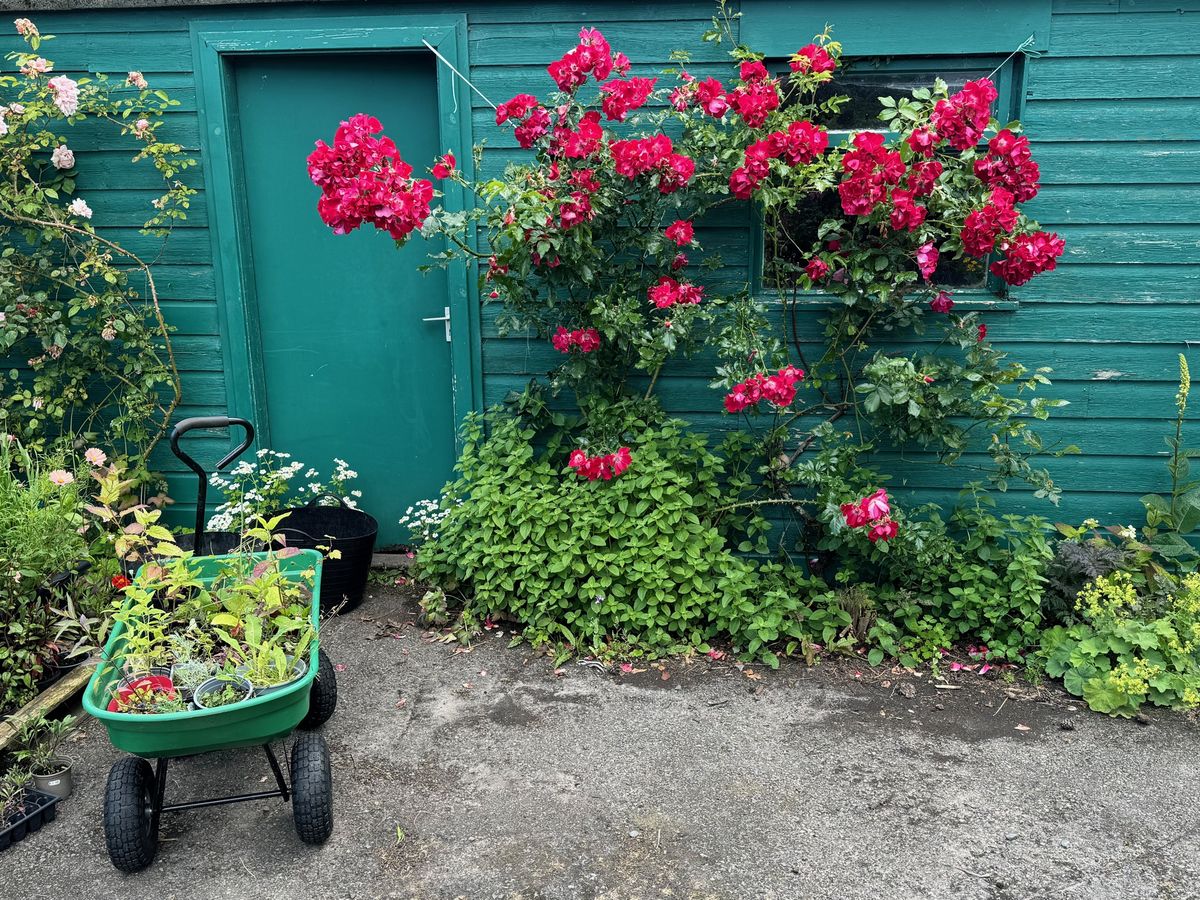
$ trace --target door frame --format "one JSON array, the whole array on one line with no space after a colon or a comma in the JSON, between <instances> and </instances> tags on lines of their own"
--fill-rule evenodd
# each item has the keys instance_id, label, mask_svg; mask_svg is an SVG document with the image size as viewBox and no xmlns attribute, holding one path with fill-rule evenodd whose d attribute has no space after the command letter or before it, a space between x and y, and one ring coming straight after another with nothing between
<instances>
[{"instance_id":1,"label":"door frame","mask_svg":"<svg viewBox=\"0 0 1200 900\"><path fill-rule=\"evenodd\" d=\"M248 418L258 426L259 446L271 446L271 440L247 212L245 205L235 89L230 61L239 56L367 51L424 50L426 40L456 68L466 72L468 51L466 16L440 15L370 15L320 18L308 17L191 22L191 33L217 299L226 381L226 405L230 415ZM469 284L477 277L473 263L447 268L447 300L451 310L451 397L456 424L469 412L483 408L479 302L470 302ZM471 99L468 87L435 58L439 146L454 151L465 177L473 178ZM442 204L450 213L466 210L467 199L461 186L451 180L441 182Z\"/></svg>"}]
</instances>

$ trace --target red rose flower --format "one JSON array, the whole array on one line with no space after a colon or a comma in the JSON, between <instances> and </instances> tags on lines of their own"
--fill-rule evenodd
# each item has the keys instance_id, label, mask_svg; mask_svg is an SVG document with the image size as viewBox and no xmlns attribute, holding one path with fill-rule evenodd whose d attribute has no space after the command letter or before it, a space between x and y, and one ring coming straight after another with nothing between
<instances>
[{"instance_id":1,"label":"red rose flower","mask_svg":"<svg viewBox=\"0 0 1200 900\"><path fill-rule=\"evenodd\" d=\"M726 410L732 414L756 405L764 399L778 408L786 407L794 401L796 394L796 384L804 378L805 373L801 370L789 365L773 375L759 373L733 386L725 398L724 403Z\"/></svg>"},{"instance_id":2,"label":"red rose flower","mask_svg":"<svg viewBox=\"0 0 1200 900\"><path fill-rule=\"evenodd\" d=\"M817 256L809 260L805 268L805 272L812 281L816 282L821 280L827 275L830 270L830 266Z\"/></svg>"},{"instance_id":3,"label":"red rose flower","mask_svg":"<svg viewBox=\"0 0 1200 900\"><path fill-rule=\"evenodd\" d=\"M892 520L888 519L876 523L871 528L868 534L869 540L873 543L880 541L886 542L895 537L898 532L898 524Z\"/></svg>"},{"instance_id":4,"label":"red rose flower","mask_svg":"<svg viewBox=\"0 0 1200 900\"><path fill-rule=\"evenodd\" d=\"M761 61L754 60L750 61L743 61L740 66L739 73L740 80L748 82L757 81L770 77L768 71Z\"/></svg>"},{"instance_id":5,"label":"red rose flower","mask_svg":"<svg viewBox=\"0 0 1200 900\"><path fill-rule=\"evenodd\" d=\"M927 157L932 157L938 140L936 133L927 126L921 126L908 135L905 140L915 154Z\"/></svg>"},{"instance_id":6,"label":"red rose flower","mask_svg":"<svg viewBox=\"0 0 1200 900\"><path fill-rule=\"evenodd\" d=\"M739 199L750 199L760 180L750 175L745 167L738 167L730 174L729 185L731 193Z\"/></svg>"},{"instance_id":7,"label":"red rose flower","mask_svg":"<svg viewBox=\"0 0 1200 900\"><path fill-rule=\"evenodd\" d=\"M690 221L682 220L677 220L665 229L664 233L666 238L674 242L679 246L685 246L691 244L694 239L694 227Z\"/></svg>"},{"instance_id":8,"label":"red rose flower","mask_svg":"<svg viewBox=\"0 0 1200 900\"><path fill-rule=\"evenodd\" d=\"M822 47L816 44L808 44L800 49L790 58L790 68L795 72L819 74L833 71L837 64L830 54Z\"/></svg>"},{"instance_id":9,"label":"red rose flower","mask_svg":"<svg viewBox=\"0 0 1200 900\"><path fill-rule=\"evenodd\" d=\"M768 114L780 106L780 97L774 82L769 80L744 83L725 95L725 99L728 104L745 122L750 128L759 128L764 124Z\"/></svg>"},{"instance_id":10,"label":"red rose flower","mask_svg":"<svg viewBox=\"0 0 1200 900\"><path fill-rule=\"evenodd\" d=\"M720 118L729 107L723 85L715 78L710 77L698 83L695 88L695 94L697 103L706 114L715 118Z\"/></svg>"},{"instance_id":11,"label":"red rose flower","mask_svg":"<svg viewBox=\"0 0 1200 900\"><path fill-rule=\"evenodd\" d=\"M448 178L455 169L456 161L454 153L448 152L438 159L432 169L432 173L435 178L442 179Z\"/></svg>"},{"instance_id":12,"label":"red rose flower","mask_svg":"<svg viewBox=\"0 0 1200 900\"><path fill-rule=\"evenodd\" d=\"M939 251L933 243L926 243L917 249L916 254L916 260L919 273L926 281L933 275L937 267L939 258Z\"/></svg>"},{"instance_id":13,"label":"red rose flower","mask_svg":"<svg viewBox=\"0 0 1200 900\"><path fill-rule=\"evenodd\" d=\"M411 178L412 168L401 157L392 140L384 136L374 137L383 130L378 119L360 113L339 124L332 147L319 140L307 160L310 179L323 191L316 207L322 219L337 234L346 234L368 222L400 242L428 218L433 193L431 181Z\"/></svg>"},{"instance_id":14,"label":"red rose flower","mask_svg":"<svg viewBox=\"0 0 1200 900\"><path fill-rule=\"evenodd\" d=\"M903 230L915 230L923 224L928 210L923 206L917 205L912 202L912 196L910 192L897 188L892 193L893 206L890 213L890 221L893 228L898 231Z\"/></svg>"},{"instance_id":15,"label":"red rose flower","mask_svg":"<svg viewBox=\"0 0 1200 900\"><path fill-rule=\"evenodd\" d=\"M519 120L524 119L528 112L537 105L537 98L529 94L520 94L507 101L498 105L496 109L496 125L502 124L511 118Z\"/></svg>"},{"instance_id":16,"label":"red rose flower","mask_svg":"<svg viewBox=\"0 0 1200 900\"><path fill-rule=\"evenodd\" d=\"M945 291L940 291L930 303L930 308L933 312L940 313L948 313L954 308L954 303L949 293Z\"/></svg>"}]
</instances>

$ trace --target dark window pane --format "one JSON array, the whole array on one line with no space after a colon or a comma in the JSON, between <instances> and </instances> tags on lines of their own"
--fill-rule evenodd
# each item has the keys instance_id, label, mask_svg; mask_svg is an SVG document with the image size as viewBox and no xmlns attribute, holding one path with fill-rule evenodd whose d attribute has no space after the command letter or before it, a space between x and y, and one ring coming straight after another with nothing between
<instances>
[{"instance_id":1,"label":"dark window pane","mask_svg":"<svg viewBox=\"0 0 1200 900\"><path fill-rule=\"evenodd\" d=\"M941 77L948 85L951 93L961 89L966 82L987 76L987 70L971 71L934 71L932 66L927 70L899 71L882 69L880 60L850 60L834 81L823 85L817 91L818 103L837 95L849 96L850 101L842 106L837 115L830 117L826 124L830 130L879 129L884 127L878 118L880 109L879 98L886 96L896 98L909 96L913 90L922 87L932 87L936 78Z\"/></svg>"},{"instance_id":2,"label":"dark window pane","mask_svg":"<svg viewBox=\"0 0 1200 900\"><path fill-rule=\"evenodd\" d=\"M988 69L955 70L938 66L934 59L909 69L888 68L893 64L886 60L857 59L844 62L834 81L821 87L816 95L819 102L836 95L849 96L849 100L836 115L822 121L830 131L879 130L885 126L878 118L880 96L907 97L917 87L932 87L938 76L947 83L951 93L961 89L966 82L988 76ZM840 214L840 204L836 190L809 198L779 217L778 227L764 234L764 258L763 279L765 288L787 287L794 279L797 270L805 265L816 242L818 227L823 220ZM948 287L983 288L987 283L986 262L968 258L958 261L944 257L934 276L934 282Z\"/></svg>"},{"instance_id":3,"label":"dark window pane","mask_svg":"<svg viewBox=\"0 0 1200 900\"><path fill-rule=\"evenodd\" d=\"M836 189L808 198L779 215L774 228L768 227L764 235L764 261L763 280L765 288L787 290L808 261L816 243L819 225L823 220L840 215L840 201ZM944 255L932 279L939 286L963 288L982 288L986 286L986 262L967 257L959 261ZM916 272L915 260L911 269Z\"/></svg>"}]
</instances>

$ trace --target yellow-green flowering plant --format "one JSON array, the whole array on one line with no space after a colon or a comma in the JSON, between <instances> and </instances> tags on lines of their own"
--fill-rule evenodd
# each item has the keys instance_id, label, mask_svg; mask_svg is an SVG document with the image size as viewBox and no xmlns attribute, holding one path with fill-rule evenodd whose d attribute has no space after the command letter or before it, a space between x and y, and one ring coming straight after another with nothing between
<instances>
[{"instance_id":1,"label":"yellow-green flowering plant","mask_svg":"<svg viewBox=\"0 0 1200 900\"><path fill-rule=\"evenodd\" d=\"M1157 597L1138 587L1129 572L1117 571L1096 580L1079 592L1075 606L1082 621L1068 628L1055 627L1044 634L1040 651L1048 674L1062 678L1067 691L1083 698L1093 710L1119 716L1133 716L1144 703L1175 708L1200 708L1200 573L1187 574L1166 597Z\"/></svg>"}]
</instances>

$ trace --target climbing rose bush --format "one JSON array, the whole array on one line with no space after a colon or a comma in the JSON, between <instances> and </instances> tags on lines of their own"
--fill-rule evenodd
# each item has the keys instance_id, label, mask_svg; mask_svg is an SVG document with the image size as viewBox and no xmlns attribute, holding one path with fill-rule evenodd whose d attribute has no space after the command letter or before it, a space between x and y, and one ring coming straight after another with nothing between
<instances>
[{"instance_id":1,"label":"climbing rose bush","mask_svg":"<svg viewBox=\"0 0 1200 900\"><path fill-rule=\"evenodd\" d=\"M546 94L521 93L495 105L496 143L510 139L532 156L483 183L442 160L433 162L436 178L453 178L477 199L465 214L428 205L428 182L416 181L372 118L360 115L353 147L317 148L313 179L324 191L318 208L335 229L370 220L402 242L414 231L450 242L439 263L463 256L480 264L482 294L503 306L498 327L541 335L557 353L544 385L531 385L515 407L524 415L577 437L562 474L603 481L638 467L637 456L622 456L640 426L663 419L655 391L677 357L716 352L713 409L738 418L736 452L754 475L737 481L735 510L779 504L813 525L814 488L822 482L822 450L845 417L857 423L860 453L874 443L926 446L950 464L971 448L990 453L997 485L1016 477L1032 484L1037 495L1056 499L1059 488L1032 460L1043 446L1029 425L1058 404L1029 394L1047 382L1047 368L1030 370L990 344L977 312L958 313L955 288L942 280L950 264L1016 286L1054 268L1065 243L1022 213L1020 204L1037 195L1040 174L1018 122L1001 125L991 115L998 91L987 77L952 92L941 80L904 98L881 98L880 127L834 138L821 121L839 110L846 98L817 96L838 70L842 49L826 32L779 63L736 45L727 77L694 78L685 52L660 77L630 76L630 61L593 29L584 28L577 44L548 66ZM727 269L705 226L722 210L750 203L764 220L770 251L764 277L784 316L740 284L746 271ZM843 526L866 529L871 543L886 549L900 530L885 493L838 499L848 507ZM827 301L819 336L797 333L795 306L808 293ZM571 400L578 414L570 420L547 413L545 390ZM935 333L915 351L896 350L895 336ZM356 160L344 175L326 172L328 155ZM808 232L791 222L813 218L812 209L831 210ZM406 211L403 228L389 227L396 207ZM825 344L817 355L804 345L818 338ZM478 245L466 239L472 227L482 234ZM352 214L326 217L347 204Z\"/></svg>"},{"instance_id":2,"label":"climbing rose bush","mask_svg":"<svg viewBox=\"0 0 1200 900\"><path fill-rule=\"evenodd\" d=\"M0 79L0 153L5 167L0 192L0 355L9 361L0 398L0 437L16 438L28 450L41 451L58 442L70 442L76 450L98 442L122 455L143 459L164 434L181 395L169 328L162 315L150 260L162 250L151 241L144 259L111 239L92 220L108 211L87 194L87 180L76 171L78 126L92 126L127 148L134 163L153 165L162 179L161 192L146 207L142 234L165 239L174 223L185 219L194 192L180 178L194 163L179 144L159 138L165 111L179 104L135 70L114 80L104 75L77 78L55 73L54 61L40 55L48 40L30 19L18 19L14 24L26 47L9 55ZM135 479L148 474L135 465Z\"/></svg>"}]
</instances>

